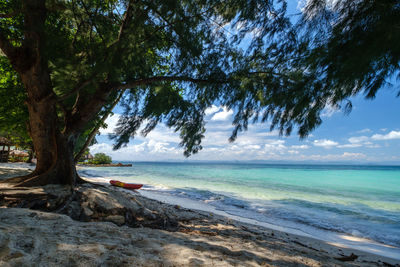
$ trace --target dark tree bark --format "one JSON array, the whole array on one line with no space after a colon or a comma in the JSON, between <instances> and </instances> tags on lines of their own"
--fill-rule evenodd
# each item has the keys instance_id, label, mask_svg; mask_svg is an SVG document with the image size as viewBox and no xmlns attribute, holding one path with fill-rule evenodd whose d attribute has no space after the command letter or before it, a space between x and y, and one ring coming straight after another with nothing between
<instances>
[{"instance_id":1,"label":"dark tree bark","mask_svg":"<svg viewBox=\"0 0 400 267\"><path fill-rule=\"evenodd\" d=\"M78 153L76 154L74 159L75 163L79 161L79 160L85 152L88 147L92 142L95 136L98 132L100 128L105 121L108 117L114 108L118 103L122 97L124 92L125 91L121 91L116 99L111 106L96 125L90 133L86 140L86 141Z\"/></svg>"},{"instance_id":2,"label":"dark tree bark","mask_svg":"<svg viewBox=\"0 0 400 267\"><path fill-rule=\"evenodd\" d=\"M191 78L186 76L166 76L144 77L120 83L114 83L108 80L108 75L104 73L99 74L96 80L96 73L92 73L88 79L82 82L64 96L57 96L53 90L53 85L51 80L46 51L46 36L45 31L46 11L45 0L22 1L23 6L22 10L24 27L21 46L15 46L8 39L7 35L0 31L0 49L7 56L15 70L19 74L27 94L27 105L29 113L29 130L35 150L37 161L36 169L28 176L15 178L7 182L14 182L19 186L36 186L50 184L61 184L74 185L82 180L77 175L73 153L76 141L85 127L99 112L109 99L112 90L122 90L138 86L161 82L182 81L194 83L217 83L218 81ZM132 5L130 4L120 30L117 41L110 47L114 49L121 44L124 34L124 30L131 11ZM70 109L66 109L61 103L68 98L76 95L76 102ZM89 84L94 89L90 96L80 97L80 90ZM58 113L61 109L64 115L61 123Z\"/></svg>"},{"instance_id":3,"label":"dark tree bark","mask_svg":"<svg viewBox=\"0 0 400 267\"><path fill-rule=\"evenodd\" d=\"M2 48L19 74L27 92L27 105L29 113L29 127L37 160L36 168L31 175L10 180L20 186L36 186L50 184L63 184L74 185L79 179L75 166L73 151L76 141L85 124L99 111L109 95L109 91L104 84L101 93L94 97L86 108L90 113L81 112L78 107L65 115L66 126L61 131L57 110L57 98L53 90L47 61L45 57L44 48L45 41L44 26L46 15L45 0L24 1L24 16L25 38L21 48L13 48L2 35L0 44Z\"/></svg>"}]
</instances>

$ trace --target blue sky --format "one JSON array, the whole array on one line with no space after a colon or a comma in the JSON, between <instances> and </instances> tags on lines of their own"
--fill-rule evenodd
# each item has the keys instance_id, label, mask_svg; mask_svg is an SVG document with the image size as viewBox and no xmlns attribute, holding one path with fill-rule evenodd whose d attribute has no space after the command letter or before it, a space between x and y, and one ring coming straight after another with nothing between
<instances>
[{"instance_id":1,"label":"blue sky","mask_svg":"<svg viewBox=\"0 0 400 267\"><path fill-rule=\"evenodd\" d=\"M112 151L112 141L109 140L108 135L115 126L121 111L119 107L114 110L115 114L106 121L108 128L101 130L101 134L97 136L98 143L90 148L92 153L104 152L112 156L114 161L171 161L194 160L221 161L250 161L309 162L371 163L400 165L400 98L396 97L400 86L398 81L394 86L382 88L374 100L366 100L363 95L359 95L351 100L353 104L353 110L349 115L345 115L341 110L334 110L328 107L324 110L322 125L315 130L308 138L302 140L294 133L288 137L280 137L276 131L270 132L268 123L251 125L248 131L240 134L235 143L229 143L228 139L233 128L231 124L233 111L228 110L223 107L213 106L207 113L206 137L203 141L203 150L187 159L183 155L183 151L179 146L179 135L161 124L146 137L138 136L125 147L117 151ZM299 11L296 1L289 1L289 13L295 13Z\"/></svg>"},{"instance_id":2,"label":"blue sky","mask_svg":"<svg viewBox=\"0 0 400 267\"><path fill-rule=\"evenodd\" d=\"M270 132L268 123L251 125L248 131L241 133L235 143L229 143L228 139L232 130L231 120L233 112L223 107L214 106L207 111L206 137L203 142L204 149L187 160L183 155L183 150L179 146L179 136L166 126L161 124L146 137L138 136L128 144L128 146L116 151L112 151L112 141L109 140L108 135L115 126L121 111L119 107L114 110L116 114L107 120L108 128L101 130L101 135L97 136L98 143L90 148L92 153L104 152L112 156L114 161L177 161L188 160L227 161L251 161L312 162L374 163L385 164L400 164L400 98L396 97L398 87L381 89L374 100L367 100L361 95L352 99L353 105L353 111L347 116L342 111L329 108L324 109L322 125L318 128L307 138L301 141L295 133L288 137L280 137L276 131Z\"/></svg>"}]
</instances>

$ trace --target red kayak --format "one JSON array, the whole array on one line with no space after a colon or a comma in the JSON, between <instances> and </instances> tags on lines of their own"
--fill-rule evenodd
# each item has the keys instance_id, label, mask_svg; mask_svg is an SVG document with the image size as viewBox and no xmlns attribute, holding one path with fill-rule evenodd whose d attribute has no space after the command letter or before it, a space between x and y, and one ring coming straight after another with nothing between
<instances>
[{"instance_id":1,"label":"red kayak","mask_svg":"<svg viewBox=\"0 0 400 267\"><path fill-rule=\"evenodd\" d=\"M120 181L114 180L110 180L110 184L114 186L116 186L128 189L140 189L143 185L144 184L139 184L125 183Z\"/></svg>"}]
</instances>

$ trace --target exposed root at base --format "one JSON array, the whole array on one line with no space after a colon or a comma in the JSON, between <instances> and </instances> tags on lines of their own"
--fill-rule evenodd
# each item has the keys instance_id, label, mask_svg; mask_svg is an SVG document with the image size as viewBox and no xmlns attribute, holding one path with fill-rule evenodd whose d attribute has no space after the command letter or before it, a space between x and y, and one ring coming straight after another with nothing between
<instances>
[{"instance_id":1,"label":"exposed root at base","mask_svg":"<svg viewBox=\"0 0 400 267\"><path fill-rule=\"evenodd\" d=\"M2 183L7 184L13 184L13 186L17 188L20 187L30 187L45 186L49 184L55 184L68 185L70 184L68 180L62 180L56 179L53 177L58 177L53 174L54 173L48 172L50 173L46 173L38 175L34 173L25 176L17 177L10 178L2 181ZM77 175L75 179L75 184L84 184L88 182L84 180Z\"/></svg>"},{"instance_id":2,"label":"exposed root at base","mask_svg":"<svg viewBox=\"0 0 400 267\"><path fill-rule=\"evenodd\" d=\"M179 225L172 215L157 206L147 207L139 201L132 195L120 191L120 190L90 183L85 181L85 184L80 184L73 188L66 185L50 185L35 187L14 187L0 188L0 206L36 209L36 210L49 211L69 215L73 220L84 221L108 221L120 226L125 225L132 227L147 227L172 231L177 231Z\"/></svg>"},{"instance_id":3,"label":"exposed root at base","mask_svg":"<svg viewBox=\"0 0 400 267\"><path fill-rule=\"evenodd\" d=\"M18 183L13 187L29 187L44 186L48 184L52 181L51 177L49 175L43 174L45 175L36 175L27 179L23 180L19 183Z\"/></svg>"},{"instance_id":4,"label":"exposed root at base","mask_svg":"<svg viewBox=\"0 0 400 267\"><path fill-rule=\"evenodd\" d=\"M5 179L0 181L0 184L17 184L22 183L22 182L27 180L37 175L35 174L37 173L33 172L27 175L14 177Z\"/></svg>"}]
</instances>

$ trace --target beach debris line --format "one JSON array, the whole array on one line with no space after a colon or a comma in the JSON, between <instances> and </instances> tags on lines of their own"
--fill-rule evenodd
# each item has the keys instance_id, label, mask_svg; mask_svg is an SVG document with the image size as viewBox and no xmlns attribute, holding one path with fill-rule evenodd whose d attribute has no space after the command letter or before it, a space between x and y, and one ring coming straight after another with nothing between
<instances>
[{"instance_id":1,"label":"beach debris line","mask_svg":"<svg viewBox=\"0 0 400 267\"><path fill-rule=\"evenodd\" d=\"M337 260L345 262L346 261L353 261L357 259L359 257L353 253L350 253L352 254L348 256L338 257L334 258L337 259Z\"/></svg>"},{"instance_id":2,"label":"beach debris line","mask_svg":"<svg viewBox=\"0 0 400 267\"><path fill-rule=\"evenodd\" d=\"M111 180L109 181L111 185L124 188L129 189L139 189L144 185L142 184L136 184L130 183L126 183L116 180Z\"/></svg>"}]
</instances>

